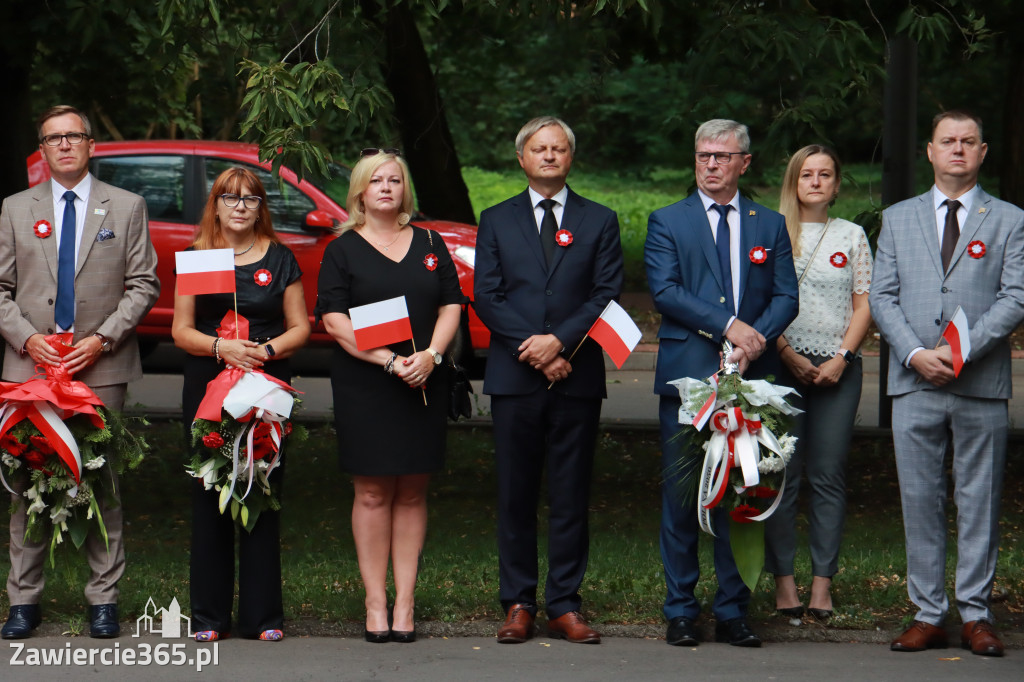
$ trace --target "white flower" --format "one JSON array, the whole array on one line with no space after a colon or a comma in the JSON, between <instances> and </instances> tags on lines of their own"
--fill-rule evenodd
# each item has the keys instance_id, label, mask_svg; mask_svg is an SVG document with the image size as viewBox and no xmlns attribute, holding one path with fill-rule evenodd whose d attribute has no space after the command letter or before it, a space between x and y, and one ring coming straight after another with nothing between
<instances>
[{"instance_id":1,"label":"white flower","mask_svg":"<svg viewBox=\"0 0 1024 682\"><path fill-rule=\"evenodd\" d=\"M101 468L105 464L105 460L102 456L98 456L84 463L85 468L91 470L95 470Z\"/></svg>"},{"instance_id":2,"label":"white flower","mask_svg":"<svg viewBox=\"0 0 1024 682\"><path fill-rule=\"evenodd\" d=\"M798 438L784 433L778 440L782 450L781 457L788 463L795 451L795 449Z\"/></svg>"},{"instance_id":3,"label":"white flower","mask_svg":"<svg viewBox=\"0 0 1024 682\"><path fill-rule=\"evenodd\" d=\"M775 473L784 471L786 467L786 461L781 457L773 455L772 456L762 458L758 463L758 469L759 473L764 474Z\"/></svg>"},{"instance_id":4,"label":"white flower","mask_svg":"<svg viewBox=\"0 0 1024 682\"><path fill-rule=\"evenodd\" d=\"M36 496L33 502L28 508L27 512L30 514L36 513L37 514L42 512L46 509L46 505L43 500L41 496Z\"/></svg>"},{"instance_id":5,"label":"white flower","mask_svg":"<svg viewBox=\"0 0 1024 682\"><path fill-rule=\"evenodd\" d=\"M71 515L69 511L63 507L55 508L51 511L50 516L51 521L54 525L63 524Z\"/></svg>"},{"instance_id":6,"label":"white flower","mask_svg":"<svg viewBox=\"0 0 1024 682\"><path fill-rule=\"evenodd\" d=\"M12 469L18 469L21 465L21 461L17 458L12 456L8 453L4 452L2 456L2 463Z\"/></svg>"}]
</instances>

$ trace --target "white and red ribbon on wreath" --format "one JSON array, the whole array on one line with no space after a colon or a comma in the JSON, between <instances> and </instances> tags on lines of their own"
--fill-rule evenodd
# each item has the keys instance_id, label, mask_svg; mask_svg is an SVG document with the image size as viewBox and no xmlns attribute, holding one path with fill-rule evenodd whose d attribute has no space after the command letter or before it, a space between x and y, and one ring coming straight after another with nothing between
<instances>
[{"instance_id":1,"label":"white and red ribbon on wreath","mask_svg":"<svg viewBox=\"0 0 1024 682\"><path fill-rule=\"evenodd\" d=\"M256 462L261 458L256 456L256 432L261 424L268 424L272 458L265 472L267 476L279 465L284 434L284 425L290 417L294 402L294 395L300 393L287 383L256 369L249 371L229 366L207 384L207 391L196 413L196 418L217 422L222 421L222 410L244 426L237 433L232 446L232 471L228 485L222 488L219 509L223 513L233 494L240 472L244 470L248 472L248 485L241 499L245 499L251 490L255 474ZM235 328L235 314L228 312L217 331L220 338L248 337L248 321L241 315L237 316L237 335ZM241 445L244 440L246 447L245 455L241 455Z\"/></svg>"},{"instance_id":2,"label":"white and red ribbon on wreath","mask_svg":"<svg viewBox=\"0 0 1024 682\"><path fill-rule=\"evenodd\" d=\"M0 383L0 439L25 418L37 428L70 472L76 483L80 483L82 464L80 450L70 430L63 421L75 414L86 414L97 429L105 428L104 421L95 408L104 406L99 397L84 383L73 379L62 361L58 366L37 366L37 375L23 383ZM62 358L75 349L71 343L74 334L68 332L46 336L45 340ZM9 491L15 494L6 480L0 466L0 480Z\"/></svg>"},{"instance_id":3,"label":"white and red ribbon on wreath","mask_svg":"<svg viewBox=\"0 0 1024 682\"><path fill-rule=\"evenodd\" d=\"M700 529L714 536L711 512L723 499L727 490L731 471L738 467L742 472L743 485L732 487L737 494L742 495L749 490L759 491L757 497L764 497L763 486L758 486L760 479L758 464L760 457L759 444L781 456L782 449L775 435L762 424L758 415L745 415L739 407L728 407L715 411L710 420L713 430L712 436L708 444L701 471L697 506ZM763 521L772 515L781 501L781 492L785 486L785 471L782 480L771 507L756 516L746 516L749 521Z\"/></svg>"}]
</instances>

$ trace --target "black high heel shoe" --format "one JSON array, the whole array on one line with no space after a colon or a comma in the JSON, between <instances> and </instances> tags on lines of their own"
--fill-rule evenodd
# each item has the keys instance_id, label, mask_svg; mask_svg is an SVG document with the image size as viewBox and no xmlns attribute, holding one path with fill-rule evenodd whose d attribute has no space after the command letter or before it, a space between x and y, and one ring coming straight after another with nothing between
<instances>
[{"instance_id":1,"label":"black high heel shoe","mask_svg":"<svg viewBox=\"0 0 1024 682\"><path fill-rule=\"evenodd\" d=\"M816 620L823 623L827 622L833 617L833 610L829 609L825 609L809 608L808 610L811 616Z\"/></svg>"},{"instance_id":2,"label":"black high heel shoe","mask_svg":"<svg viewBox=\"0 0 1024 682\"><path fill-rule=\"evenodd\" d=\"M805 612L805 607L801 605L795 607L779 608L775 609L777 613L788 618L796 619L802 618Z\"/></svg>"},{"instance_id":3,"label":"black high heel shoe","mask_svg":"<svg viewBox=\"0 0 1024 682\"><path fill-rule=\"evenodd\" d=\"M416 641L416 630L408 631L402 631L392 630L390 634L391 636L391 641L399 643L412 643Z\"/></svg>"},{"instance_id":4,"label":"black high heel shoe","mask_svg":"<svg viewBox=\"0 0 1024 682\"><path fill-rule=\"evenodd\" d=\"M391 635L391 631L370 631L364 628L364 637L366 642L373 643L386 643L390 641Z\"/></svg>"}]
</instances>

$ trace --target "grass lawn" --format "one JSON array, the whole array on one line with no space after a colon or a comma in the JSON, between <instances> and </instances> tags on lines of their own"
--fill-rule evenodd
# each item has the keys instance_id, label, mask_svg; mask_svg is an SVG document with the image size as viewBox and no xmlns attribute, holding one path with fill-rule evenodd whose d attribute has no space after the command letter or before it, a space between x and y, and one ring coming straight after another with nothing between
<instances>
[{"instance_id":1,"label":"grass lawn","mask_svg":"<svg viewBox=\"0 0 1024 682\"><path fill-rule=\"evenodd\" d=\"M664 587L658 543L659 504L659 450L654 433L614 431L601 434L592 494L590 567L583 587L585 611L596 623L660 624ZM430 490L430 523L417 596L417 619L450 622L498 620L493 450L489 428L451 429L447 471L435 477ZM285 614L291 620L360 623L363 617L362 592L350 527L351 484L337 469L335 443L330 426L311 425L310 439L290 452L284 493L283 540ZM844 551L835 585L836 628L896 630L913 612L906 596L903 536L895 471L889 440L859 439L851 458L849 514ZM139 617L150 595L161 606L175 596L188 612L189 496L178 422L155 423L146 433L155 450L134 475L125 478L127 571L121 586L122 619ZM1003 508L1002 543L994 607L1001 629L1024 628L1024 445L1012 442ZM80 632L84 626L82 589L88 573L84 560L61 553L55 569L47 569L48 580L43 603L47 621L66 623L69 632ZM773 617L772 578L763 576L750 610L754 621ZM703 602L710 603L715 589L709 542L701 542L702 579L696 591ZM809 561L805 548L798 557L797 580L809 585ZM950 595L956 546L951 542L948 568Z\"/></svg>"}]
</instances>

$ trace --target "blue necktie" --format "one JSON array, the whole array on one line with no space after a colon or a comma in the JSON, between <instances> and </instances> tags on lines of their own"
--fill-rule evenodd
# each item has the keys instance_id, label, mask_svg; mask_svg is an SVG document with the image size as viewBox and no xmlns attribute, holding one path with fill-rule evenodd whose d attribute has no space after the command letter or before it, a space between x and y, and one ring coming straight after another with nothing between
<instances>
[{"instance_id":1,"label":"blue necktie","mask_svg":"<svg viewBox=\"0 0 1024 682\"><path fill-rule=\"evenodd\" d=\"M75 301L74 285L75 273L76 211L74 202L77 196L73 191L69 190L64 193L65 207L63 217L61 237L58 256L57 281L57 295L55 309L55 322L64 330L70 329L74 323Z\"/></svg>"},{"instance_id":2,"label":"blue necktie","mask_svg":"<svg viewBox=\"0 0 1024 682\"><path fill-rule=\"evenodd\" d=\"M720 268L724 279L725 296L729 310L734 312L735 306L732 281L730 245L730 230L727 218L731 205L714 204L713 207L720 215L716 232L716 246Z\"/></svg>"}]
</instances>

